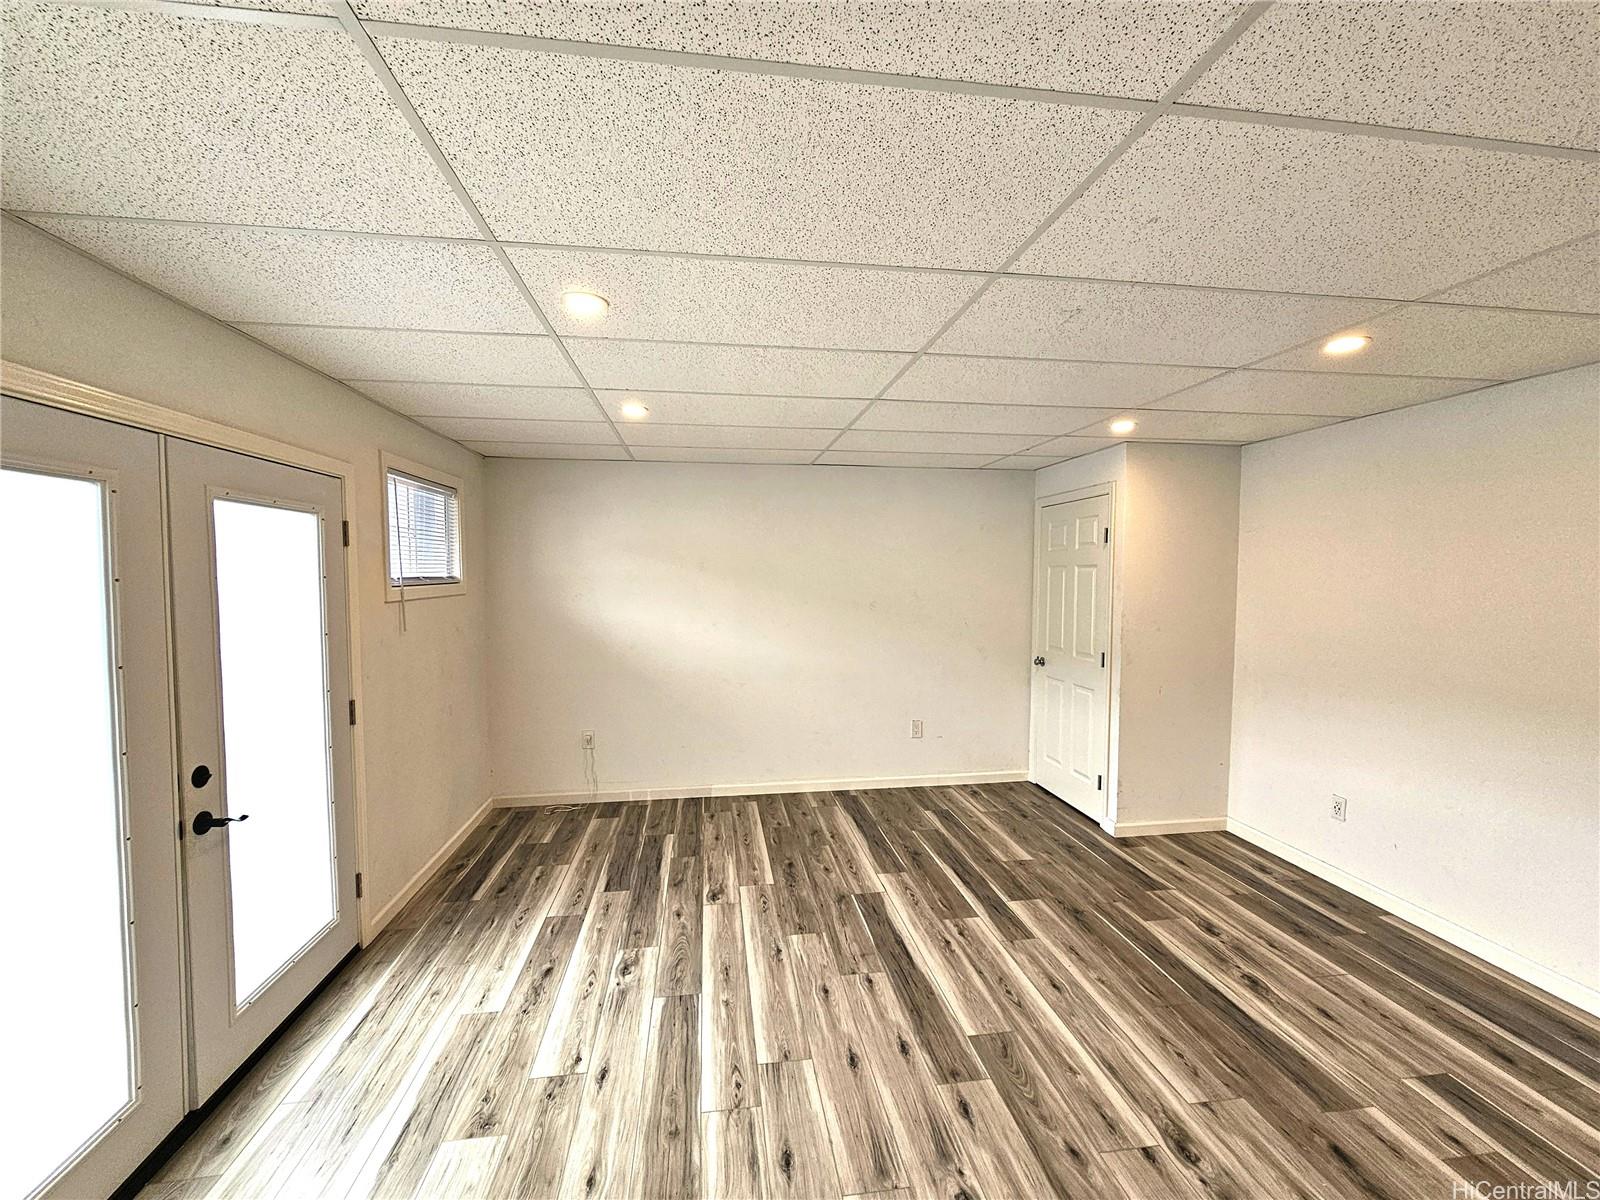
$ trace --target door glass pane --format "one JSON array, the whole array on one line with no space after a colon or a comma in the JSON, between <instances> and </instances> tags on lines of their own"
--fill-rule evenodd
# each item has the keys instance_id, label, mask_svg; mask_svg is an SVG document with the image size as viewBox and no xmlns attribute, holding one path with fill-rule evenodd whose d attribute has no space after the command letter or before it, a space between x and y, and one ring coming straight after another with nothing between
<instances>
[{"instance_id":1,"label":"door glass pane","mask_svg":"<svg viewBox=\"0 0 1600 1200\"><path fill-rule=\"evenodd\" d=\"M0 1196L27 1196L133 1100L132 1015L125 901L125 859L109 604L104 485L99 482L0 469L0 558L9 576L0 593L0 790L6 800L5 873L7 893L7 976L19 984L8 989L3 1041L7 1093L21 1102L9 1106L4 1154L0 1154Z\"/></svg>"},{"instance_id":2,"label":"door glass pane","mask_svg":"<svg viewBox=\"0 0 1600 1200\"><path fill-rule=\"evenodd\" d=\"M221 498L212 502L227 813L249 820L227 826L235 1003L241 1005L336 918L320 522L316 514Z\"/></svg>"}]
</instances>

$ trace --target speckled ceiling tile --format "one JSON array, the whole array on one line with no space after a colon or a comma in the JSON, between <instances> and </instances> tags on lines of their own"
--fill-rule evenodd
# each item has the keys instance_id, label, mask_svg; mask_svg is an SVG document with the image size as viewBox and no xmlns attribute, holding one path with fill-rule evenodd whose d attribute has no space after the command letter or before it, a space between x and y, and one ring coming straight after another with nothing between
<instances>
[{"instance_id":1,"label":"speckled ceiling tile","mask_svg":"<svg viewBox=\"0 0 1600 1200\"><path fill-rule=\"evenodd\" d=\"M806 396L719 395L687 392L633 392L622 390L602 390L596 394L618 422L628 420L621 407L630 399L648 407L650 420L669 424L702 425L787 426L809 428L842 428L861 412L868 400L861 398L810 397Z\"/></svg>"},{"instance_id":2,"label":"speckled ceiling tile","mask_svg":"<svg viewBox=\"0 0 1600 1200\"><path fill-rule=\"evenodd\" d=\"M1138 405L1215 375L1215 368L1115 363L1064 362L1030 359L929 355L920 358L888 391L889 398L902 399L1092 407Z\"/></svg>"},{"instance_id":3,"label":"speckled ceiling tile","mask_svg":"<svg viewBox=\"0 0 1600 1200\"><path fill-rule=\"evenodd\" d=\"M1091 0L939 0L909 4L901 0L813 0L807 3L753 0L636 0L632 2L540 3L493 0L357 0L356 9L363 17L579 41L1119 96L1151 98L1161 95L1220 34L1238 5L1222 0L1125 0L1112 4Z\"/></svg>"},{"instance_id":4,"label":"speckled ceiling tile","mask_svg":"<svg viewBox=\"0 0 1600 1200\"><path fill-rule=\"evenodd\" d=\"M1152 402L1148 408L1241 413L1272 413L1350 417L1363 416L1440 398L1480 386L1485 380L1313 372L1242 370L1220 375L1191 388Z\"/></svg>"},{"instance_id":5,"label":"speckled ceiling tile","mask_svg":"<svg viewBox=\"0 0 1600 1200\"><path fill-rule=\"evenodd\" d=\"M1034 434L1007 434L932 432L868 429L851 429L841 435L835 445L840 450L946 453L982 453L994 455L1017 453L1036 443L1038 439Z\"/></svg>"},{"instance_id":6,"label":"speckled ceiling tile","mask_svg":"<svg viewBox=\"0 0 1600 1200\"><path fill-rule=\"evenodd\" d=\"M421 423L447 437L462 441L550 442L564 444L618 445L620 441L611 426L596 413L592 421L579 421L442 417L436 416L418 418Z\"/></svg>"},{"instance_id":7,"label":"speckled ceiling tile","mask_svg":"<svg viewBox=\"0 0 1600 1200\"><path fill-rule=\"evenodd\" d=\"M903 350L918 350L979 285L980 278L952 273L895 271L512 247L507 252L560 333L601 337ZM584 320L568 315L561 303L561 293L569 288L596 292L608 298L611 308L602 321Z\"/></svg>"},{"instance_id":8,"label":"speckled ceiling tile","mask_svg":"<svg viewBox=\"0 0 1600 1200\"><path fill-rule=\"evenodd\" d=\"M1162 120L1116 161L1022 258L1018 271L1403 299L1413 298L1595 227L1600 211L1600 164L1307 130L1170 117Z\"/></svg>"},{"instance_id":9,"label":"speckled ceiling tile","mask_svg":"<svg viewBox=\"0 0 1600 1200\"><path fill-rule=\"evenodd\" d=\"M933 347L940 352L1218 366L1239 365L1372 313L1382 305L1368 300L1203 290L1130 284L1008 278L995 282Z\"/></svg>"},{"instance_id":10,"label":"speckled ceiling tile","mask_svg":"<svg viewBox=\"0 0 1600 1200\"><path fill-rule=\"evenodd\" d=\"M910 356L897 353L625 341L607 339L569 340L566 345L593 387L625 390L633 388L670 391L699 391L715 393L860 397L874 395Z\"/></svg>"},{"instance_id":11,"label":"speckled ceiling tile","mask_svg":"<svg viewBox=\"0 0 1600 1200\"><path fill-rule=\"evenodd\" d=\"M342 329L237 323L239 329L334 377L355 380L484 383L544 386L576 386L580 385L560 355L552 338L519 335L405 331L376 329Z\"/></svg>"},{"instance_id":12,"label":"speckled ceiling tile","mask_svg":"<svg viewBox=\"0 0 1600 1200\"><path fill-rule=\"evenodd\" d=\"M1514 379L1600 360L1600 317L1415 303L1350 327L1352 332L1366 332L1374 340L1364 352L1339 358L1323 355L1319 343L1290 351L1256 365L1265 369L1349 371L1491 379Z\"/></svg>"},{"instance_id":13,"label":"speckled ceiling tile","mask_svg":"<svg viewBox=\"0 0 1600 1200\"><path fill-rule=\"evenodd\" d=\"M860 418L855 428L924 432L1030 434L1042 437L1073 432L1083 424L1115 415L1122 410L1010 405L939 403L883 400L877 403Z\"/></svg>"},{"instance_id":14,"label":"speckled ceiling tile","mask_svg":"<svg viewBox=\"0 0 1600 1200\"><path fill-rule=\"evenodd\" d=\"M329 15L332 7L321 0L186 0L186 2L211 7L232 8L313 15Z\"/></svg>"},{"instance_id":15,"label":"speckled ceiling tile","mask_svg":"<svg viewBox=\"0 0 1600 1200\"><path fill-rule=\"evenodd\" d=\"M234 321L512 332L539 332L537 319L490 248L480 244L210 227L69 218L34 218L34 223L131 275L224 320Z\"/></svg>"},{"instance_id":16,"label":"speckled ceiling tile","mask_svg":"<svg viewBox=\"0 0 1600 1200\"><path fill-rule=\"evenodd\" d=\"M507 240L910 265L993 267L1015 248L1136 121L1134 113L909 90L412 40L379 39L381 51L497 235Z\"/></svg>"},{"instance_id":17,"label":"speckled ceiling tile","mask_svg":"<svg viewBox=\"0 0 1600 1200\"><path fill-rule=\"evenodd\" d=\"M1543 310L1600 313L1600 234L1530 259L1432 297L1435 301Z\"/></svg>"},{"instance_id":18,"label":"speckled ceiling tile","mask_svg":"<svg viewBox=\"0 0 1600 1200\"><path fill-rule=\"evenodd\" d=\"M846 451L833 450L822 454L817 461L823 466L836 466L935 469L940 468L982 468L995 458L991 454L958 454Z\"/></svg>"},{"instance_id":19,"label":"speckled ceiling tile","mask_svg":"<svg viewBox=\"0 0 1600 1200\"><path fill-rule=\"evenodd\" d=\"M488 457L497 458L606 460L626 460L629 456L628 451L621 445L610 446L604 445L483 441L469 440L462 443L469 449Z\"/></svg>"},{"instance_id":20,"label":"speckled ceiling tile","mask_svg":"<svg viewBox=\"0 0 1600 1200\"><path fill-rule=\"evenodd\" d=\"M647 462L760 464L767 465L805 465L811 463L816 454L815 450L796 450L761 448L632 446L631 451L637 460Z\"/></svg>"},{"instance_id":21,"label":"speckled ceiling tile","mask_svg":"<svg viewBox=\"0 0 1600 1200\"><path fill-rule=\"evenodd\" d=\"M831 443L839 433L833 429L813 429L794 427L720 427L697 425L680 426L659 424L653 422L619 425L624 441L631 445L655 445L685 447L762 448L818 451Z\"/></svg>"},{"instance_id":22,"label":"speckled ceiling tile","mask_svg":"<svg viewBox=\"0 0 1600 1200\"><path fill-rule=\"evenodd\" d=\"M1556 2L1484 3L1479 0L1431 0L1427 3L1321 1L1273 5L1182 98L1187 102L1547 144L1600 147L1600 89L1596 88L1596 64L1600 62L1600 5L1563 0Z\"/></svg>"},{"instance_id":23,"label":"speckled ceiling tile","mask_svg":"<svg viewBox=\"0 0 1600 1200\"><path fill-rule=\"evenodd\" d=\"M347 382L367 396L400 412L418 416L431 416L565 420L602 420L600 414L586 391L580 388L530 387L503 385L416 383L361 380Z\"/></svg>"},{"instance_id":24,"label":"speckled ceiling tile","mask_svg":"<svg viewBox=\"0 0 1600 1200\"><path fill-rule=\"evenodd\" d=\"M1339 418L1275 414L1247 414L1154 410L1146 408L1132 412L1138 427L1126 436L1128 440L1181 441L1212 441L1242 444L1304 431L1333 423ZM1073 432L1092 433L1101 432L1101 426L1095 425Z\"/></svg>"},{"instance_id":25,"label":"speckled ceiling tile","mask_svg":"<svg viewBox=\"0 0 1600 1200\"><path fill-rule=\"evenodd\" d=\"M287 226L456 235L474 232L459 204L347 35L340 31L173 17L158 13L29 4L6 7L4 32L4 204L11 209L174 218Z\"/></svg>"}]
</instances>

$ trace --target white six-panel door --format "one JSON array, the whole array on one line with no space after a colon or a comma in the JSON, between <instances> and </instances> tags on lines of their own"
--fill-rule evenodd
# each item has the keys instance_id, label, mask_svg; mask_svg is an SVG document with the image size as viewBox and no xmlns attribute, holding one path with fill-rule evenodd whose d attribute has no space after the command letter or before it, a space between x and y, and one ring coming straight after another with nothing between
<instances>
[{"instance_id":1,"label":"white six-panel door","mask_svg":"<svg viewBox=\"0 0 1600 1200\"><path fill-rule=\"evenodd\" d=\"M1111 586L1110 495L1099 495L1044 507L1039 518L1035 619L1030 778L1092 818L1099 820L1107 814L1107 779Z\"/></svg>"}]
</instances>

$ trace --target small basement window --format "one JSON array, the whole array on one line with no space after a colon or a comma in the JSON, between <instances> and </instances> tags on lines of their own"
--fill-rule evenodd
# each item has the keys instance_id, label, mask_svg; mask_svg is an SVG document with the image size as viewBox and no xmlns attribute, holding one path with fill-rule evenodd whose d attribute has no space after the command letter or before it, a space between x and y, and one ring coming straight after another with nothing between
<instances>
[{"instance_id":1,"label":"small basement window","mask_svg":"<svg viewBox=\"0 0 1600 1200\"><path fill-rule=\"evenodd\" d=\"M388 559L388 589L391 599L408 598L460 593L463 580L460 532L459 481L385 456L384 466Z\"/></svg>"}]
</instances>

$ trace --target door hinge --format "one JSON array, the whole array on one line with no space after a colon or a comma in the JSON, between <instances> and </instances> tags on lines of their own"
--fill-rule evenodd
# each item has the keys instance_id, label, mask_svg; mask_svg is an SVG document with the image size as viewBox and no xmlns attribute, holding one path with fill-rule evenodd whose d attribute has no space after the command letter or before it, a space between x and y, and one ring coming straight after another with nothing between
<instances>
[{"instance_id":1,"label":"door hinge","mask_svg":"<svg viewBox=\"0 0 1600 1200\"><path fill-rule=\"evenodd\" d=\"M350 527L348 519L341 522L342 528L342 543L344 547L350 547Z\"/></svg>"},{"instance_id":2,"label":"door hinge","mask_svg":"<svg viewBox=\"0 0 1600 1200\"><path fill-rule=\"evenodd\" d=\"M1103 790L1103 775L1097 775L1097 791Z\"/></svg>"},{"instance_id":3,"label":"door hinge","mask_svg":"<svg viewBox=\"0 0 1600 1200\"><path fill-rule=\"evenodd\" d=\"M1109 544L1109 524L1103 528L1103 540L1104 544Z\"/></svg>"},{"instance_id":4,"label":"door hinge","mask_svg":"<svg viewBox=\"0 0 1600 1200\"><path fill-rule=\"evenodd\" d=\"M356 702L354 698L350 698L348 707L349 715L349 724L354 727L357 723L356 706Z\"/></svg>"},{"instance_id":5,"label":"door hinge","mask_svg":"<svg viewBox=\"0 0 1600 1200\"><path fill-rule=\"evenodd\" d=\"M358 899L362 898L364 894L363 876L361 872L355 873L355 894Z\"/></svg>"},{"instance_id":6,"label":"door hinge","mask_svg":"<svg viewBox=\"0 0 1600 1200\"><path fill-rule=\"evenodd\" d=\"M1103 670L1107 664L1107 657L1106 652L1102 651L1100 655L1100 665Z\"/></svg>"}]
</instances>

